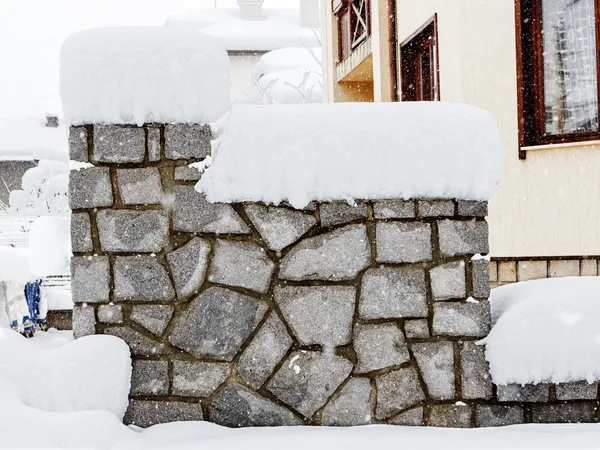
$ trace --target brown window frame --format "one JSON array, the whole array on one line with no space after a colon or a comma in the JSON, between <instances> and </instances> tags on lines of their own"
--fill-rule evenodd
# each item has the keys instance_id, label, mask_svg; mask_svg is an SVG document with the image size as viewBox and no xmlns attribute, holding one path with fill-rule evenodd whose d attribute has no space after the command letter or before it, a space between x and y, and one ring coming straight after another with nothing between
<instances>
[{"instance_id":1,"label":"brown window frame","mask_svg":"<svg viewBox=\"0 0 600 450\"><path fill-rule=\"evenodd\" d=\"M533 146L581 142L600 139L600 130L549 135L545 129L544 80L543 46L542 35L542 15L541 0L515 0L516 36L518 112L519 134L519 159L526 159L526 151L522 148ZM600 0L594 0L595 8L596 60L598 83L598 104L600 108Z\"/></svg>"},{"instance_id":2,"label":"brown window frame","mask_svg":"<svg viewBox=\"0 0 600 450\"><path fill-rule=\"evenodd\" d=\"M338 44L338 63L349 57L356 48L372 35L371 0L332 0L332 10L336 19L337 24ZM363 33L357 36L357 32L363 27ZM364 17L360 16L364 12Z\"/></svg>"},{"instance_id":3,"label":"brown window frame","mask_svg":"<svg viewBox=\"0 0 600 450\"><path fill-rule=\"evenodd\" d=\"M427 46L433 50L433 63L431 69L431 75L433 94L433 101L441 101L440 76L439 48L438 19L437 13L428 20L399 45L398 49L399 71L401 78L401 94L402 101L422 101L417 94L416 99L412 96L411 83L414 87L415 91L420 84L419 79L420 69L415 69L416 59ZM415 47L419 47L419 52L414 52ZM434 41L433 46L429 45L432 39ZM412 53L416 54L408 56Z\"/></svg>"}]
</instances>

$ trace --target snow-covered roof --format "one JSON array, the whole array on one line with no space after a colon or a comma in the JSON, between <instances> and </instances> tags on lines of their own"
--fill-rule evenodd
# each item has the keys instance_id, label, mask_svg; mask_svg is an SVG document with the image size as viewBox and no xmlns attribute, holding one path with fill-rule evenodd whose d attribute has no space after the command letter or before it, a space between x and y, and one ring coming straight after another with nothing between
<instances>
[{"instance_id":1,"label":"snow-covered roof","mask_svg":"<svg viewBox=\"0 0 600 450\"><path fill-rule=\"evenodd\" d=\"M283 105L236 105L232 108L222 141L212 167L208 169L198 185L210 202L257 201L277 204L287 199L294 207L303 207L311 201L399 198L456 198L488 201L499 178L502 161L502 149L500 131L493 117L485 111L469 105L433 102L402 103L346 103Z\"/></svg>"},{"instance_id":2,"label":"snow-covered roof","mask_svg":"<svg viewBox=\"0 0 600 450\"><path fill-rule=\"evenodd\" d=\"M30 161L36 159L48 159L62 161L68 160L68 147L67 134L63 124L56 128L45 127L45 119L25 118L27 119L0 119L0 161Z\"/></svg>"},{"instance_id":3,"label":"snow-covered roof","mask_svg":"<svg viewBox=\"0 0 600 450\"><path fill-rule=\"evenodd\" d=\"M166 26L196 28L215 37L227 51L268 51L285 47L301 47L305 46L314 47L320 45L312 29L301 27L300 12L296 9L263 9L263 20L245 20L241 18L239 7L229 9L203 9L169 17L166 22Z\"/></svg>"}]
</instances>

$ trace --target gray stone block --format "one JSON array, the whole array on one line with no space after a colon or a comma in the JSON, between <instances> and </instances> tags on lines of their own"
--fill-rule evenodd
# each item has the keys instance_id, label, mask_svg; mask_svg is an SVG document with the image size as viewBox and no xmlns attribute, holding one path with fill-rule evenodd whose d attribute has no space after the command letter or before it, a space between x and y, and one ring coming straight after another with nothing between
<instances>
[{"instance_id":1,"label":"gray stone block","mask_svg":"<svg viewBox=\"0 0 600 450\"><path fill-rule=\"evenodd\" d=\"M214 253L210 266L208 278L210 282L232 286L240 287L263 293L266 293L269 288L275 267L273 263L262 247L254 243L218 239L215 244Z\"/></svg>"},{"instance_id":2,"label":"gray stone block","mask_svg":"<svg viewBox=\"0 0 600 450\"><path fill-rule=\"evenodd\" d=\"M475 303L468 302L464 303L453 302L437 303L433 304L433 334L439 336L458 336L481 337L487 336L491 328L491 315L489 302L484 301Z\"/></svg>"},{"instance_id":3,"label":"gray stone block","mask_svg":"<svg viewBox=\"0 0 600 450\"><path fill-rule=\"evenodd\" d=\"M291 354L267 385L267 389L281 400L309 419L326 403L329 398L349 375L352 369L352 363L343 357L311 351L299 351Z\"/></svg>"},{"instance_id":4,"label":"gray stone block","mask_svg":"<svg viewBox=\"0 0 600 450\"><path fill-rule=\"evenodd\" d=\"M69 129L69 136L68 140L69 150L69 159L74 161L83 162L89 162L88 151L88 142L87 131L84 126L71 126Z\"/></svg>"},{"instance_id":5,"label":"gray stone block","mask_svg":"<svg viewBox=\"0 0 600 450\"><path fill-rule=\"evenodd\" d=\"M471 261L472 269L472 294L474 298L487 299L490 295L490 271L489 269L490 265L489 260L483 259Z\"/></svg>"},{"instance_id":6,"label":"gray stone block","mask_svg":"<svg viewBox=\"0 0 600 450\"><path fill-rule=\"evenodd\" d=\"M109 270L109 262L108 257L102 256L96 256L92 257L73 257L71 260L71 289L73 302L78 303L100 303L109 301L109 279L110 275Z\"/></svg>"},{"instance_id":7,"label":"gray stone block","mask_svg":"<svg viewBox=\"0 0 600 450\"><path fill-rule=\"evenodd\" d=\"M488 237L488 224L484 221L469 221L441 220L437 221L439 245L442 255L450 257L464 255L486 254L489 252Z\"/></svg>"},{"instance_id":8,"label":"gray stone block","mask_svg":"<svg viewBox=\"0 0 600 450\"><path fill-rule=\"evenodd\" d=\"M381 200L374 202L373 206L374 212L374 217L377 219L403 219L416 217L415 212L415 203L411 200Z\"/></svg>"},{"instance_id":9,"label":"gray stone block","mask_svg":"<svg viewBox=\"0 0 600 450\"><path fill-rule=\"evenodd\" d=\"M477 427L498 427L524 423L524 415L523 408L519 406L489 405L477 405L475 413Z\"/></svg>"},{"instance_id":10,"label":"gray stone block","mask_svg":"<svg viewBox=\"0 0 600 450\"><path fill-rule=\"evenodd\" d=\"M98 309L98 320L103 323L112 324L119 324L123 323L123 316L122 307L119 305L100 305Z\"/></svg>"},{"instance_id":11,"label":"gray stone block","mask_svg":"<svg viewBox=\"0 0 600 450\"><path fill-rule=\"evenodd\" d=\"M138 324L155 335L160 336L164 333L171 318L173 313L173 307L165 305L134 305L130 316L131 320Z\"/></svg>"},{"instance_id":12,"label":"gray stone block","mask_svg":"<svg viewBox=\"0 0 600 450\"><path fill-rule=\"evenodd\" d=\"M194 186L174 186L173 227L173 231L195 232L225 234L249 234L250 230L240 217L229 204L212 204L207 201L205 196L195 191Z\"/></svg>"},{"instance_id":13,"label":"gray stone block","mask_svg":"<svg viewBox=\"0 0 600 450\"><path fill-rule=\"evenodd\" d=\"M363 220L367 218L367 204L360 202L354 206L352 206L345 202L326 202L319 205L321 226L325 227L343 224L358 220Z\"/></svg>"},{"instance_id":14,"label":"gray stone block","mask_svg":"<svg viewBox=\"0 0 600 450\"><path fill-rule=\"evenodd\" d=\"M207 397L214 393L218 387L222 385L230 375L231 372L229 364L225 363L195 362L179 361L173 361L173 387L172 394L179 396L202 397Z\"/></svg>"},{"instance_id":15,"label":"gray stone block","mask_svg":"<svg viewBox=\"0 0 600 450\"><path fill-rule=\"evenodd\" d=\"M157 210L139 211L117 210L104 210L97 213L97 221L101 247L104 252L158 252L168 245L169 239L169 211Z\"/></svg>"},{"instance_id":16,"label":"gray stone block","mask_svg":"<svg viewBox=\"0 0 600 450\"><path fill-rule=\"evenodd\" d=\"M238 384L229 384L216 395L209 406L209 415L211 421L220 425L233 428L244 427L253 427L296 426L304 423L290 411L265 398L243 386Z\"/></svg>"},{"instance_id":17,"label":"gray stone block","mask_svg":"<svg viewBox=\"0 0 600 450\"><path fill-rule=\"evenodd\" d=\"M438 266L430 270L430 274L432 295L434 301L441 301L453 299L462 299L466 298L466 286L465 265L464 261L457 261Z\"/></svg>"},{"instance_id":18,"label":"gray stone block","mask_svg":"<svg viewBox=\"0 0 600 450\"><path fill-rule=\"evenodd\" d=\"M355 351L357 355L357 363L354 369L355 373L365 373L403 364L409 361L410 357L404 336L396 324L392 323L387 323L378 325L364 324L356 324L354 328L354 338L353 343Z\"/></svg>"},{"instance_id":19,"label":"gray stone block","mask_svg":"<svg viewBox=\"0 0 600 450\"><path fill-rule=\"evenodd\" d=\"M523 386L514 384L508 385L497 385L497 397L499 402L526 402L530 403L532 402L541 403L549 401L549 385L546 383L542 383L535 385L527 385Z\"/></svg>"},{"instance_id":20,"label":"gray stone block","mask_svg":"<svg viewBox=\"0 0 600 450\"><path fill-rule=\"evenodd\" d=\"M366 319L420 317L428 317L428 311L426 296L426 287L424 270L418 269L399 269L381 268L379 269L370 269L363 274L359 304L359 313L361 318Z\"/></svg>"},{"instance_id":21,"label":"gray stone block","mask_svg":"<svg viewBox=\"0 0 600 450\"><path fill-rule=\"evenodd\" d=\"M168 395L169 386L168 367L168 361L162 361L134 360L131 383L130 395L142 395L155 396Z\"/></svg>"},{"instance_id":22,"label":"gray stone block","mask_svg":"<svg viewBox=\"0 0 600 450\"><path fill-rule=\"evenodd\" d=\"M200 289L205 280L208 264L208 258L211 248L209 241L196 237L179 249L167 255L167 258L171 271L178 297L182 300Z\"/></svg>"},{"instance_id":23,"label":"gray stone block","mask_svg":"<svg viewBox=\"0 0 600 450\"><path fill-rule=\"evenodd\" d=\"M85 306L75 305L73 308L72 322L73 334L76 339L86 336L95 334L95 329L96 321L94 308L90 306Z\"/></svg>"},{"instance_id":24,"label":"gray stone block","mask_svg":"<svg viewBox=\"0 0 600 450\"><path fill-rule=\"evenodd\" d=\"M409 223L392 222L388 223L377 223L376 228L376 232L377 262L384 263L412 263L430 261L432 257L431 242L431 226L427 223L411 222Z\"/></svg>"},{"instance_id":25,"label":"gray stone block","mask_svg":"<svg viewBox=\"0 0 600 450\"><path fill-rule=\"evenodd\" d=\"M74 253L81 252L88 252L93 250L93 245L91 235L91 227L89 213L74 213L71 217L70 229L72 250Z\"/></svg>"},{"instance_id":26,"label":"gray stone block","mask_svg":"<svg viewBox=\"0 0 600 450\"><path fill-rule=\"evenodd\" d=\"M294 342L289 335L286 327L275 312L271 312L267 320L244 351L237 363L237 374L242 378L250 385L256 389L260 388L273 372L277 365L285 355Z\"/></svg>"},{"instance_id":27,"label":"gray stone block","mask_svg":"<svg viewBox=\"0 0 600 450\"><path fill-rule=\"evenodd\" d=\"M352 321L355 309L356 295L356 288L349 286L314 286L312 287L279 287L275 289L274 297L286 321L301 344L307 346L313 345L334 346L346 345L350 342L352 330Z\"/></svg>"},{"instance_id":28,"label":"gray stone block","mask_svg":"<svg viewBox=\"0 0 600 450\"><path fill-rule=\"evenodd\" d=\"M416 369L413 367L399 369L376 377L377 395L376 419L383 420L395 415L404 410L422 402L426 399L420 384Z\"/></svg>"},{"instance_id":29,"label":"gray stone block","mask_svg":"<svg viewBox=\"0 0 600 450\"><path fill-rule=\"evenodd\" d=\"M69 171L69 205L72 210L79 209L113 206L113 200L112 187L110 179L109 169L105 167L92 167Z\"/></svg>"},{"instance_id":30,"label":"gray stone block","mask_svg":"<svg viewBox=\"0 0 600 450\"><path fill-rule=\"evenodd\" d=\"M358 273L370 264L370 248L365 225L351 225L314 237L303 240L291 249L289 253L282 259L279 278L289 280L319 280L334 281L354 279Z\"/></svg>"},{"instance_id":31,"label":"gray stone block","mask_svg":"<svg viewBox=\"0 0 600 450\"><path fill-rule=\"evenodd\" d=\"M485 347L477 345L472 341L467 341L463 343L460 355L461 374L462 396L463 399L492 399L492 379L490 373L489 365L485 358Z\"/></svg>"},{"instance_id":32,"label":"gray stone block","mask_svg":"<svg viewBox=\"0 0 600 450\"><path fill-rule=\"evenodd\" d=\"M148 154L148 158L150 162L156 162L161 160L160 128L154 127L147 127L147 140Z\"/></svg>"},{"instance_id":33,"label":"gray stone block","mask_svg":"<svg viewBox=\"0 0 600 450\"><path fill-rule=\"evenodd\" d=\"M434 427L461 428L468 428L472 427L472 411L469 406L455 405L431 405L427 425Z\"/></svg>"},{"instance_id":34,"label":"gray stone block","mask_svg":"<svg viewBox=\"0 0 600 450\"><path fill-rule=\"evenodd\" d=\"M175 167L174 176L175 181L196 181L200 180L202 173L198 169L194 167L190 167L189 165L179 166Z\"/></svg>"},{"instance_id":35,"label":"gray stone block","mask_svg":"<svg viewBox=\"0 0 600 450\"><path fill-rule=\"evenodd\" d=\"M454 216L455 207L453 200L418 200L417 205L418 217L449 217Z\"/></svg>"},{"instance_id":36,"label":"gray stone block","mask_svg":"<svg viewBox=\"0 0 600 450\"><path fill-rule=\"evenodd\" d=\"M571 400L594 400L598 398L598 382L591 383L591 384L586 381L582 381L580 382L574 382L558 384L556 386L556 397L558 401Z\"/></svg>"},{"instance_id":37,"label":"gray stone block","mask_svg":"<svg viewBox=\"0 0 600 450\"><path fill-rule=\"evenodd\" d=\"M392 425L407 426L422 426L424 418L424 407L417 407L400 414L388 421L388 424Z\"/></svg>"},{"instance_id":38,"label":"gray stone block","mask_svg":"<svg viewBox=\"0 0 600 450\"><path fill-rule=\"evenodd\" d=\"M286 247L294 243L311 228L316 225L317 222L314 216L298 211L291 210L287 208L271 207L258 204L247 204L245 208L246 213L265 242L270 249L276 251L280 251Z\"/></svg>"},{"instance_id":39,"label":"gray stone block","mask_svg":"<svg viewBox=\"0 0 600 450\"><path fill-rule=\"evenodd\" d=\"M454 360L454 348L452 342L441 341L437 342L417 343L411 344L411 349L416 360L421 374L425 382L429 396L436 400L448 400L452 399L456 396L455 387Z\"/></svg>"},{"instance_id":40,"label":"gray stone block","mask_svg":"<svg viewBox=\"0 0 600 450\"><path fill-rule=\"evenodd\" d=\"M124 423L137 426L143 428L147 428L154 425L173 422L194 421L203 421L202 405L196 402L192 403L177 402L171 401L151 401L131 400L124 418Z\"/></svg>"},{"instance_id":41,"label":"gray stone block","mask_svg":"<svg viewBox=\"0 0 600 450\"><path fill-rule=\"evenodd\" d=\"M238 352L240 348L260 323L268 308L265 302L230 290L218 287L211 287L198 296L180 318L172 332L169 339L172 344L190 353L198 358L211 358L216 360L231 361Z\"/></svg>"},{"instance_id":42,"label":"gray stone block","mask_svg":"<svg viewBox=\"0 0 600 450\"><path fill-rule=\"evenodd\" d=\"M133 356L137 356L154 357L166 354L167 350L163 344L159 343L128 327L121 326L106 329L103 333L120 338L128 345Z\"/></svg>"},{"instance_id":43,"label":"gray stone block","mask_svg":"<svg viewBox=\"0 0 600 450\"><path fill-rule=\"evenodd\" d=\"M540 405L536 404L531 405L531 419L533 423L594 423L598 421L596 414L598 406L596 402L587 402L583 403L569 403Z\"/></svg>"},{"instance_id":44,"label":"gray stone block","mask_svg":"<svg viewBox=\"0 0 600 450\"><path fill-rule=\"evenodd\" d=\"M94 125L93 152L93 157L95 161L110 163L139 163L143 162L145 155L145 132L143 128L138 127L111 125Z\"/></svg>"},{"instance_id":45,"label":"gray stone block","mask_svg":"<svg viewBox=\"0 0 600 450\"><path fill-rule=\"evenodd\" d=\"M209 125L197 124L165 124L165 150L166 158L174 160L180 159L203 158L211 154L211 130Z\"/></svg>"},{"instance_id":46,"label":"gray stone block","mask_svg":"<svg viewBox=\"0 0 600 450\"><path fill-rule=\"evenodd\" d=\"M429 325L427 319L416 319L414 320L406 320L404 323L404 329L407 339L422 338L429 338L430 336Z\"/></svg>"},{"instance_id":47,"label":"gray stone block","mask_svg":"<svg viewBox=\"0 0 600 450\"><path fill-rule=\"evenodd\" d=\"M371 384L369 379L365 378L351 378L348 382L342 389L337 397L330 401L324 408L322 418L322 425L327 426L357 426L370 424L373 413L374 399L371 392Z\"/></svg>"},{"instance_id":48,"label":"gray stone block","mask_svg":"<svg viewBox=\"0 0 600 450\"><path fill-rule=\"evenodd\" d=\"M458 215L465 217L484 217L488 215L488 203L484 201L458 200Z\"/></svg>"},{"instance_id":49,"label":"gray stone block","mask_svg":"<svg viewBox=\"0 0 600 450\"><path fill-rule=\"evenodd\" d=\"M125 205L136 205L159 204L163 201L163 193L160 174L157 168L142 168L138 169L119 169L116 171L119 190L122 200Z\"/></svg>"},{"instance_id":50,"label":"gray stone block","mask_svg":"<svg viewBox=\"0 0 600 450\"><path fill-rule=\"evenodd\" d=\"M114 266L114 295L117 301L142 301L149 302L158 301L167 302L175 299L175 293L166 270L153 256L134 256L130 257L117 257Z\"/></svg>"}]
</instances>

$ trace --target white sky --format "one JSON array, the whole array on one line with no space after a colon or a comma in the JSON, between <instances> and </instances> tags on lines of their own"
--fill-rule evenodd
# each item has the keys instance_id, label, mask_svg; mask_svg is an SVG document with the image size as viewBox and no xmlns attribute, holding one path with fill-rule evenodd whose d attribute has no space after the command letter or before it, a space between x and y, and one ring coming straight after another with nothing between
<instances>
[{"instance_id":1,"label":"white sky","mask_svg":"<svg viewBox=\"0 0 600 450\"><path fill-rule=\"evenodd\" d=\"M59 81L59 60L60 48L65 38L76 31L103 26L122 26L163 25L168 16L202 8L214 8L215 0L0 0L0 118L17 117L42 117L47 112L60 112ZM298 0L265 0L264 8L298 8ZM237 7L237 0L216 0L219 8Z\"/></svg>"}]
</instances>

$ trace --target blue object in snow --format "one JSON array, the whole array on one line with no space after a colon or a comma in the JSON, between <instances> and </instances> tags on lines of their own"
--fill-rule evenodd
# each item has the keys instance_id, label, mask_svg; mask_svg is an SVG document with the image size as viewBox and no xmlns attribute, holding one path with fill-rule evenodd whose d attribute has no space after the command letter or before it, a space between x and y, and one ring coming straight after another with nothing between
<instances>
[{"instance_id":1,"label":"blue object in snow","mask_svg":"<svg viewBox=\"0 0 600 450\"><path fill-rule=\"evenodd\" d=\"M39 326L45 322L45 318L40 318L40 309L39 311L41 296L41 292L40 288L41 284L41 280L37 280L32 282L28 282L25 286L24 293L29 312L29 317L23 317L23 326L26 332L33 332L40 327Z\"/></svg>"}]
</instances>

